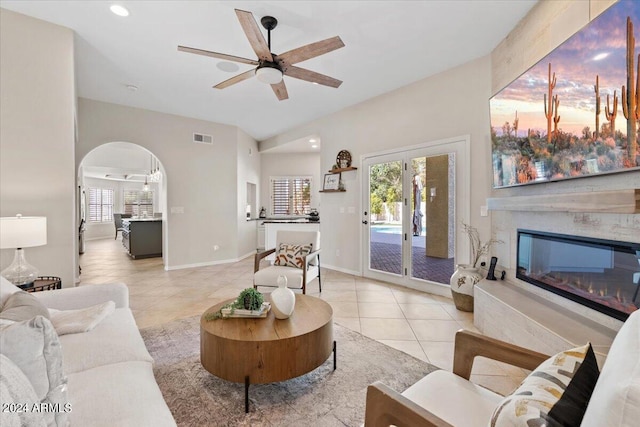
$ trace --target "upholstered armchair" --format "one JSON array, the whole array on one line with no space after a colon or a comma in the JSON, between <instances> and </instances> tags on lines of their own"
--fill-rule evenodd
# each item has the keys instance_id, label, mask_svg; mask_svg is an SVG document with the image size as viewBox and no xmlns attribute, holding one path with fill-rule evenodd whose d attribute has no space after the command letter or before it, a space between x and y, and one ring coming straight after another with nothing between
<instances>
[{"instance_id":1,"label":"upholstered armchair","mask_svg":"<svg viewBox=\"0 0 640 427\"><path fill-rule=\"evenodd\" d=\"M400 394L379 381L368 386L365 415L365 427L385 427L391 425L402 427L463 427L557 425L579 425L583 427L636 427L640 417L640 309L632 313L619 330L608 352L605 363L599 373L598 364L590 343L549 356L477 333L461 330L456 333L453 366L453 372L437 370L427 375ZM506 396L499 395L470 381L473 360L478 355L532 371L514 392Z\"/></svg>"},{"instance_id":2,"label":"upholstered armchair","mask_svg":"<svg viewBox=\"0 0 640 427\"><path fill-rule=\"evenodd\" d=\"M279 230L276 236L276 247L257 253L254 262L254 288L263 287L277 287L277 278L281 275L286 276L288 287L292 289L301 289L303 294L306 294L306 286L317 277L319 284L319 289L321 293L320 258L320 231L299 231ZM261 261L271 254L275 254L274 264L267 267L260 268Z\"/></svg>"}]
</instances>

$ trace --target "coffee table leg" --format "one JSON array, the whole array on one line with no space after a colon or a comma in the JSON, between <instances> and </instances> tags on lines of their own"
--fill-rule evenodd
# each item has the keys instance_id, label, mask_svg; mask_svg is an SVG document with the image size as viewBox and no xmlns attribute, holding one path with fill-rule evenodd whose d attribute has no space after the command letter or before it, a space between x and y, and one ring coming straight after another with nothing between
<instances>
[{"instance_id":1,"label":"coffee table leg","mask_svg":"<svg viewBox=\"0 0 640 427\"><path fill-rule=\"evenodd\" d=\"M335 340L334 339L333 346L333 354L334 370L335 372L337 365L337 344Z\"/></svg>"},{"instance_id":2,"label":"coffee table leg","mask_svg":"<svg viewBox=\"0 0 640 427\"><path fill-rule=\"evenodd\" d=\"M249 411L249 387L250 383L249 376L246 376L245 379L245 413L248 413Z\"/></svg>"}]
</instances>

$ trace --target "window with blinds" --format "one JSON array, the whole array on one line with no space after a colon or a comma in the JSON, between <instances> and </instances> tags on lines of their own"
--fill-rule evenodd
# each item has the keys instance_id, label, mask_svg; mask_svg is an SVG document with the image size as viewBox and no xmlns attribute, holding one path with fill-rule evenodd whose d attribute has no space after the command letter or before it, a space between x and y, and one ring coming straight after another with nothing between
<instances>
[{"instance_id":1,"label":"window with blinds","mask_svg":"<svg viewBox=\"0 0 640 427\"><path fill-rule=\"evenodd\" d=\"M113 221L113 213L114 189L89 188L88 197L88 208L89 222L108 222Z\"/></svg>"},{"instance_id":2,"label":"window with blinds","mask_svg":"<svg viewBox=\"0 0 640 427\"><path fill-rule=\"evenodd\" d=\"M281 177L275 178L271 177L271 215L305 215L310 212L311 190L311 177Z\"/></svg>"},{"instance_id":3,"label":"window with blinds","mask_svg":"<svg viewBox=\"0 0 640 427\"><path fill-rule=\"evenodd\" d=\"M153 207L153 191L131 190L124 190L124 213L139 217L153 217L154 208Z\"/></svg>"}]
</instances>

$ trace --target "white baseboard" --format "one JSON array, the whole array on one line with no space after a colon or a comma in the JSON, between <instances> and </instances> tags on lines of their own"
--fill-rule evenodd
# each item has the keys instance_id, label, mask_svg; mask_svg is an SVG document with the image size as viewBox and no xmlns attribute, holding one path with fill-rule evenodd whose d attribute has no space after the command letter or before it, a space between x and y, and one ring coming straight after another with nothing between
<instances>
[{"instance_id":1,"label":"white baseboard","mask_svg":"<svg viewBox=\"0 0 640 427\"><path fill-rule=\"evenodd\" d=\"M253 251L236 258L230 259L209 261L198 263L180 265L172 266L164 266L165 271L177 270L189 268L203 267L217 265L233 263L240 261L252 256L256 253Z\"/></svg>"},{"instance_id":2,"label":"white baseboard","mask_svg":"<svg viewBox=\"0 0 640 427\"><path fill-rule=\"evenodd\" d=\"M321 267L324 269L328 269L333 270L347 274L353 275L356 276L362 276L361 272L353 270L351 270L339 267L330 265L328 265L321 260Z\"/></svg>"}]
</instances>

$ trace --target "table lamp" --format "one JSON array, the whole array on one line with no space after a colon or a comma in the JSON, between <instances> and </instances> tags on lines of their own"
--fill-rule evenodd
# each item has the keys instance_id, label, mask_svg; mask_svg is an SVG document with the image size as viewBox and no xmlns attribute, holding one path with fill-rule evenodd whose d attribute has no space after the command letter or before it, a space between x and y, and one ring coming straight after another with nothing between
<instances>
[{"instance_id":1,"label":"table lamp","mask_svg":"<svg viewBox=\"0 0 640 427\"><path fill-rule=\"evenodd\" d=\"M41 246L47 244L47 234L46 217L24 217L19 214L14 217L4 217L0 218L0 249L16 248L15 254L12 264L1 272L0 274L16 286L30 286L38 276L38 272L36 268L29 264L26 260L23 248L30 247Z\"/></svg>"}]
</instances>

